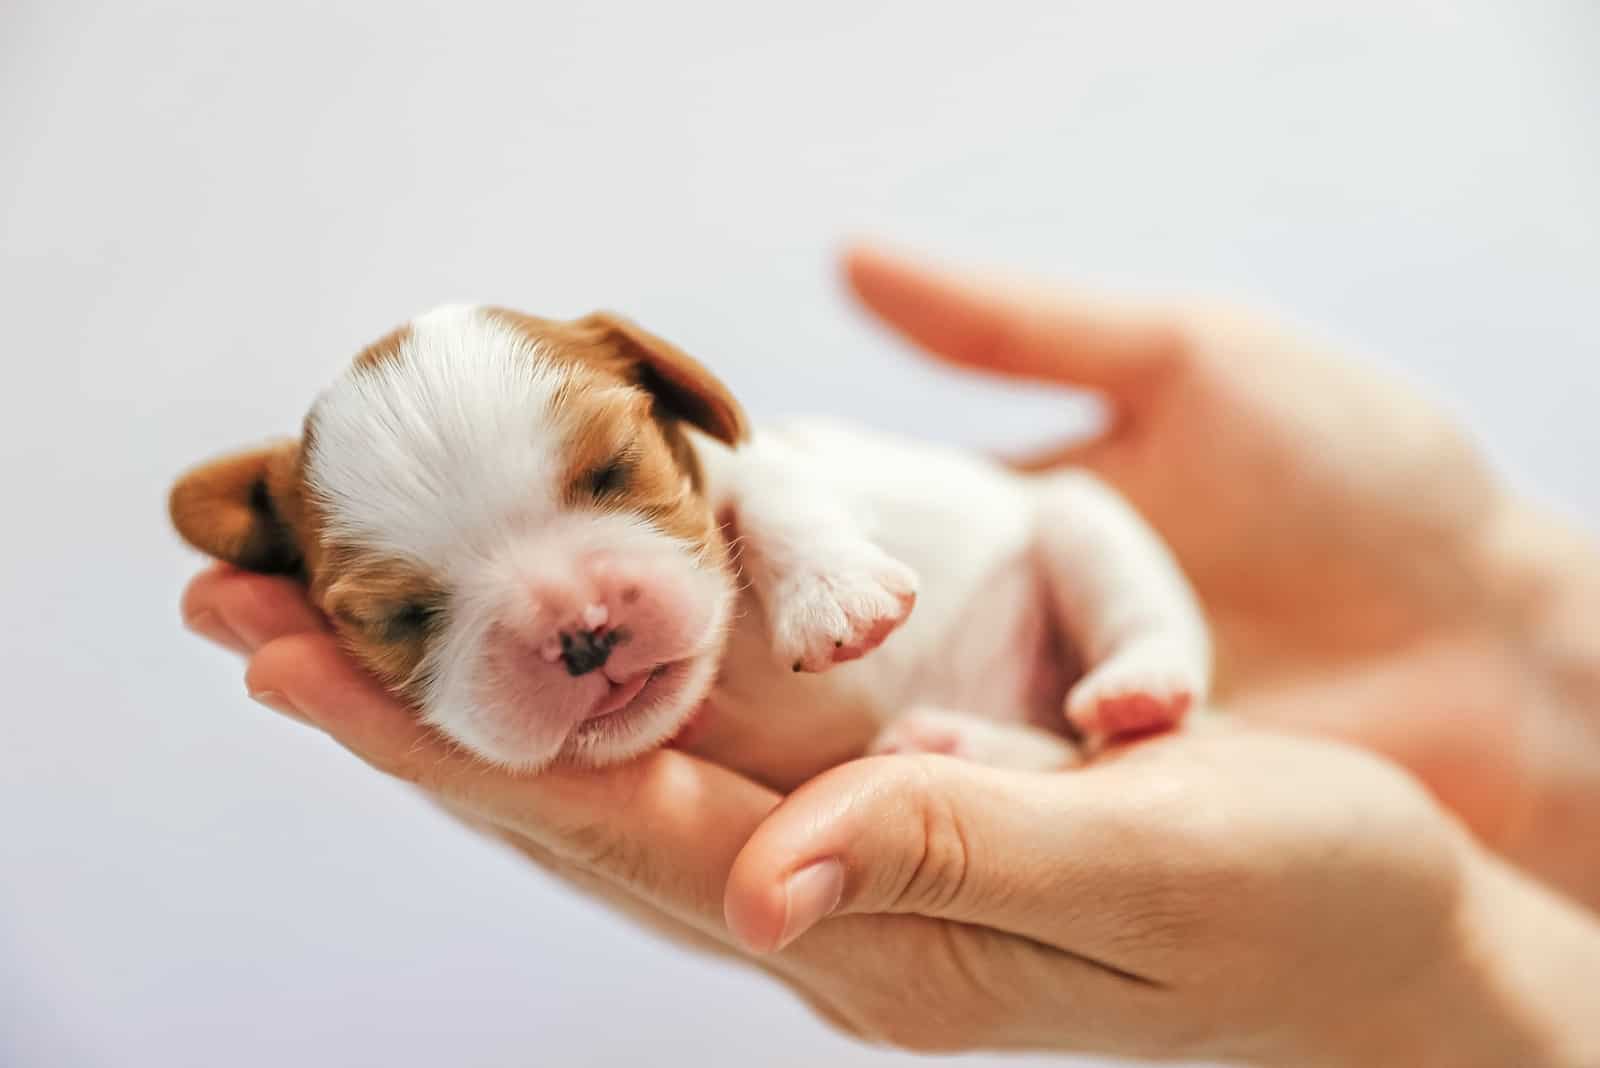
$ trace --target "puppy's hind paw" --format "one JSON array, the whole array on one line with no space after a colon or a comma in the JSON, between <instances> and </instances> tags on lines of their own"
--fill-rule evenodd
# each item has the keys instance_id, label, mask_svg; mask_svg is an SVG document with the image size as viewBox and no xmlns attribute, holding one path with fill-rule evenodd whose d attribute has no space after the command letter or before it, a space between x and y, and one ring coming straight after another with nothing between
<instances>
[{"instance_id":1,"label":"puppy's hind paw","mask_svg":"<svg viewBox=\"0 0 1600 1068\"><path fill-rule=\"evenodd\" d=\"M1157 733L1180 726L1192 706L1204 696L1204 674L1186 666L1186 658L1159 643L1132 646L1092 669L1068 694L1065 713L1072 725L1090 739L1117 740Z\"/></svg>"}]
</instances>

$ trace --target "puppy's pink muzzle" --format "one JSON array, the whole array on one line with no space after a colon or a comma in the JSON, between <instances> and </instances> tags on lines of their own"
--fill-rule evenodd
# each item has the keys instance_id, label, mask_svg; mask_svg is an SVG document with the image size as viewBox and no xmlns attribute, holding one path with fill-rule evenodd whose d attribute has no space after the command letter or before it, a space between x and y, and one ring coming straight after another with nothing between
<instances>
[{"instance_id":1,"label":"puppy's pink muzzle","mask_svg":"<svg viewBox=\"0 0 1600 1068\"><path fill-rule=\"evenodd\" d=\"M676 553L636 559L606 552L584 556L566 575L546 574L527 580L518 597L509 598L486 634L479 684L481 704L525 720L533 733L563 736L581 721L618 711L639 693L655 669L693 655L703 647L716 607L715 592L687 559Z\"/></svg>"}]
</instances>

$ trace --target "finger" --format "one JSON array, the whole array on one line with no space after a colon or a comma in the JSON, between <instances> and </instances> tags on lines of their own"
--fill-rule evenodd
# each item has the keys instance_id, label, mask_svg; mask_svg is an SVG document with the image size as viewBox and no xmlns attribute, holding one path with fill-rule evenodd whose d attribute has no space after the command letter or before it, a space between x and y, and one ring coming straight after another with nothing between
<instances>
[{"instance_id":1,"label":"finger","mask_svg":"<svg viewBox=\"0 0 1600 1068\"><path fill-rule=\"evenodd\" d=\"M235 652L247 653L274 639L289 634L326 630L326 621L308 601L304 587L293 579L250 573L219 562L199 573L189 584L182 597L181 612L186 625L195 632Z\"/></svg>"},{"instance_id":2,"label":"finger","mask_svg":"<svg viewBox=\"0 0 1600 1068\"><path fill-rule=\"evenodd\" d=\"M346 657L329 634L304 633L278 639L263 647L251 662L245 681L253 694L268 693L380 771L420 786L454 806L518 834L566 862L605 877L675 919L725 943L729 940L722 919L722 893L732 861L748 836L777 801L776 795L732 772L673 750L659 751L626 765L600 770L553 768L532 776L489 766L421 725L413 713Z\"/></svg>"},{"instance_id":3,"label":"finger","mask_svg":"<svg viewBox=\"0 0 1600 1068\"><path fill-rule=\"evenodd\" d=\"M1181 335L1174 323L1148 309L1079 296L1021 279L934 267L922 259L863 244L847 250L844 257L845 276L856 295L878 317L935 356L963 365L988 371L1103 390L1125 400L1173 365L1181 350Z\"/></svg>"},{"instance_id":4,"label":"finger","mask_svg":"<svg viewBox=\"0 0 1600 1068\"><path fill-rule=\"evenodd\" d=\"M1019 773L940 757L889 757L857 761L828 772L787 797L753 834L730 873L725 906L729 927L747 947L760 953L785 946L825 917L862 913L909 913L986 926L1065 950L1122 976L1141 977L1156 958L1140 951L1140 940L1157 936L1150 919L1155 894L1171 879L1171 836L1163 826L1164 805L1141 805L1138 791L1122 789L1127 774L1112 766L1064 774Z\"/></svg>"}]
</instances>

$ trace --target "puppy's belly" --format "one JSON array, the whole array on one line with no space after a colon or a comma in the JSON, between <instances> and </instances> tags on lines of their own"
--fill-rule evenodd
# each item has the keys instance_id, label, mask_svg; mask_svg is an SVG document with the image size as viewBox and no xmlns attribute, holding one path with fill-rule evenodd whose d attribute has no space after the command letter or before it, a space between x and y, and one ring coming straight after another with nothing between
<instances>
[{"instance_id":1,"label":"puppy's belly","mask_svg":"<svg viewBox=\"0 0 1600 1068\"><path fill-rule=\"evenodd\" d=\"M718 684L683 746L780 789L795 786L825 769L862 755L883 726L907 712L930 705L1011 722L1031 722L1061 731L1063 696L1077 673L1060 633L1035 554L1036 511L1032 485L973 455L824 422L806 421L784 431L815 470L828 473L827 487L851 513L867 517L871 541L922 578L916 606L904 624L869 654L820 674L797 673L774 656L761 605L745 594L724 655Z\"/></svg>"},{"instance_id":2,"label":"puppy's belly","mask_svg":"<svg viewBox=\"0 0 1600 1068\"><path fill-rule=\"evenodd\" d=\"M860 756L881 727L906 712L931 706L1008 722L1027 722L1060 732L1064 694L1079 673L1058 625L1043 582L1029 552L1021 551L999 560L970 590L967 599L937 620L923 619L921 628L906 627L873 653L823 674L797 674L773 658L760 606L747 594L731 634L718 683L703 712L684 737L681 747L784 791L833 766Z\"/></svg>"},{"instance_id":3,"label":"puppy's belly","mask_svg":"<svg viewBox=\"0 0 1600 1068\"><path fill-rule=\"evenodd\" d=\"M914 677L906 708L931 706L1006 722L1021 722L1061 731L1063 698L1082 672L1063 633L1044 582L1030 555L1022 554L1003 563L981 584L982 594L971 599L935 643Z\"/></svg>"}]
</instances>

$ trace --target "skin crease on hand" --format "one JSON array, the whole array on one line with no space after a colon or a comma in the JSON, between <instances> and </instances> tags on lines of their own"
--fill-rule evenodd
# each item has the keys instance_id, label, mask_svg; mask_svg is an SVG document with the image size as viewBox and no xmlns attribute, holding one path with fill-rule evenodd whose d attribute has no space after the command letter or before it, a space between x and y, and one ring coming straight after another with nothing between
<instances>
[{"instance_id":1,"label":"skin crease on hand","mask_svg":"<svg viewBox=\"0 0 1600 1068\"><path fill-rule=\"evenodd\" d=\"M1061 1049L1274 1063L1600 1063L1582 994L1600 982L1600 939L1593 920L1490 858L1404 774L1353 749L1231 726L1192 730L1122 750L1078 773L1025 776L934 757L880 757L839 767L784 799L724 770L668 750L602 773L553 772L531 779L485 770L430 736L343 655L293 583L214 568L192 583L183 608L191 627L252 659L246 684L262 700L323 730L375 767L419 785L523 853L670 937L752 958L839 1028L914 1049ZM1569 628L1600 610L1592 551L1508 500L1452 429L1407 394L1250 321L1208 311L1161 316L1093 305L1014 282L939 273L886 253L858 250L847 261L852 284L866 304L923 346L954 361L1101 390L1118 413L1106 438L1047 460L1086 463L1129 496L1173 544L1215 618L1224 708L1263 723L1351 739L1406 764L1480 836L1577 896L1600 901L1595 858L1572 857L1600 839L1600 755L1593 685L1600 656ZM1554 559L1568 580L1559 586L1543 576Z\"/></svg>"}]
</instances>

